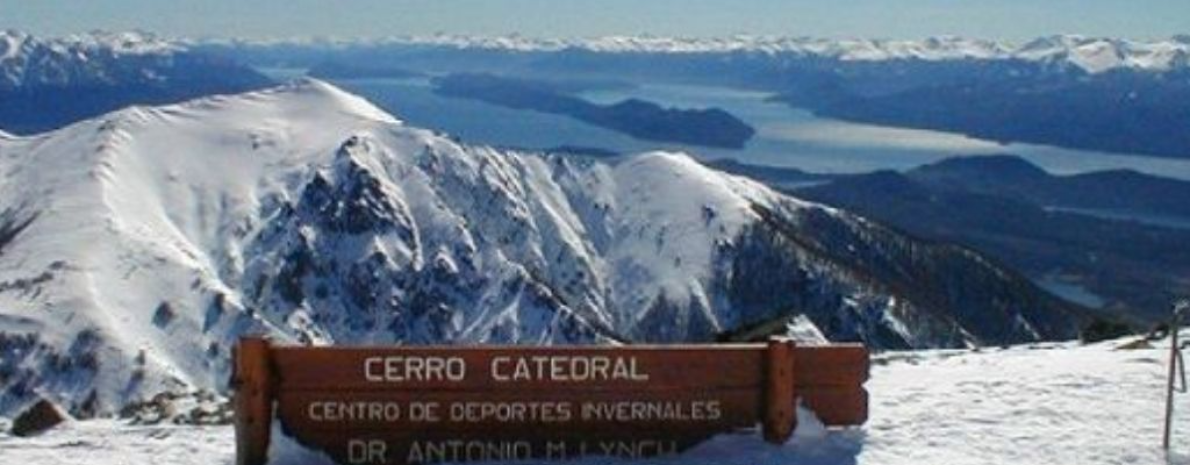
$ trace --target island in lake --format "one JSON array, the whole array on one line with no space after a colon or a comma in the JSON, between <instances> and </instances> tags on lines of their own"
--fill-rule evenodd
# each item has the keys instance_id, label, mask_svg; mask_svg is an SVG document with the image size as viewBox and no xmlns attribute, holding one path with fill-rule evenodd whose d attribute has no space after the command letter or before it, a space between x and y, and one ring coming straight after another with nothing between
<instances>
[{"instance_id":1,"label":"island in lake","mask_svg":"<svg viewBox=\"0 0 1190 465\"><path fill-rule=\"evenodd\" d=\"M505 107L564 115L590 124L624 133L639 139L721 148L741 149L755 133L754 129L730 113L717 108L701 109L666 108L654 103L638 99L627 99L611 105L599 105L562 91L553 83L485 74L461 73L433 79L434 92L442 96L471 99Z\"/></svg>"},{"instance_id":2,"label":"island in lake","mask_svg":"<svg viewBox=\"0 0 1190 465\"><path fill-rule=\"evenodd\" d=\"M308 76L319 79L405 79L423 77L426 75L420 71L392 66L368 64L364 65L347 63L335 61L324 61L314 66L307 71Z\"/></svg>"}]
</instances>

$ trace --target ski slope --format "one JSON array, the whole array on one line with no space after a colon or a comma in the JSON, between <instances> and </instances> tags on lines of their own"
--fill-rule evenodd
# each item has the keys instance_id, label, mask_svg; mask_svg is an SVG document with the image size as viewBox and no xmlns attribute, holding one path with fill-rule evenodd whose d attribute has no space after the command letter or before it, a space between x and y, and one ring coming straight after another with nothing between
<instances>
[{"instance_id":1,"label":"ski slope","mask_svg":"<svg viewBox=\"0 0 1190 465\"><path fill-rule=\"evenodd\" d=\"M870 389L872 418L863 428L826 432L804 412L796 436L783 447L769 446L757 434L722 435L680 456L643 461L614 460L596 457L569 463L642 465L711 464L915 464L1190 464L1190 393L1177 397L1174 450L1168 457L1160 447L1165 382L1167 345L1135 350L1115 350L1121 341L1093 345L1041 344L1000 349L899 352L876 356ZM21 439L0 435L0 462L30 464L169 464L186 465L233 464L233 435L231 427L129 426L114 419L73 423L36 438ZM273 452L275 465L318 463L317 458L282 440Z\"/></svg>"}]
</instances>

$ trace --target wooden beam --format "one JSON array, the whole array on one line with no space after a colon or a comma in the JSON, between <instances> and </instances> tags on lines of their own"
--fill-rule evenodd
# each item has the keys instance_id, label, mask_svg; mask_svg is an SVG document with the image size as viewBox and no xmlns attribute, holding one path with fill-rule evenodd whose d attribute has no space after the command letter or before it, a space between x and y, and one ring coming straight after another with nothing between
<instances>
[{"instance_id":1,"label":"wooden beam","mask_svg":"<svg viewBox=\"0 0 1190 465\"><path fill-rule=\"evenodd\" d=\"M232 386L235 391L234 407L235 411L236 465L266 465L270 439L270 432L273 409L273 377L270 359L270 349L268 341L261 337L245 337L240 340L235 350L235 358Z\"/></svg>"},{"instance_id":2,"label":"wooden beam","mask_svg":"<svg viewBox=\"0 0 1190 465\"><path fill-rule=\"evenodd\" d=\"M766 365L765 408L763 423L763 432L765 440L774 444L783 444L789 439L796 427L795 360L795 341L788 339L773 338L768 343L765 361Z\"/></svg>"}]
</instances>

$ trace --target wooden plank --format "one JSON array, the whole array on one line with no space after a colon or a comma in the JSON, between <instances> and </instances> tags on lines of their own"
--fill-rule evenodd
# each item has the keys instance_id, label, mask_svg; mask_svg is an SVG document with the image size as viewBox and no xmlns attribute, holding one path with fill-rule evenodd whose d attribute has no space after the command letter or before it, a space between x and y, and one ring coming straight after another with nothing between
<instances>
[{"instance_id":1,"label":"wooden plank","mask_svg":"<svg viewBox=\"0 0 1190 465\"><path fill-rule=\"evenodd\" d=\"M381 391L354 392L334 391L284 391L280 393L277 415L286 427L304 435L322 434L326 431L401 431L430 430L445 432L497 432L515 429L531 433L561 429L571 432L603 433L630 429L641 430L724 430L756 426L760 404L754 389L710 390L666 390L650 389L626 392L590 391L572 390L526 394L507 390L487 392Z\"/></svg>"},{"instance_id":2,"label":"wooden plank","mask_svg":"<svg viewBox=\"0 0 1190 465\"><path fill-rule=\"evenodd\" d=\"M272 397L273 379L270 367L270 351L268 341L262 338L242 338L235 350L233 379L232 383L235 390L234 408L235 412L236 457L237 465L264 465L267 460L267 453L269 446L272 415Z\"/></svg>"},{"instance_id":3,"label":"wooden plank","mask_svg":"<svg viewBox=\"0 0 1190 465\"><path fill-rule=\"evenodd\" d=\"M498 462L533 460L569 460L581 457L600 456L628 458L643 458L677 454L694 446L713 436L711 432L672 433L668 432L619 434L573 434L565 432L544 432L534 437L526 437L516 434L459 434L374 432L361 434L333 432L312 437L302 443L308 447L325 453L340 463L375 465L410 465L446 462L453 463Z\"/></svg>"},{"instance_id":4,"label":"wooden plank","mask_svg":"<svg viewBox=\"0 0 1190 465\"><path fill-rule=\"evenodd\" d=\"M799 387L820 386L837 386L852 387L861 385L869 379L870 356L865 346L855 344L836 344L827 346L799 346L795 349L796 369L796 379Z\"/></svg>"},{"instance_id":5,"label":"wooden plank","mask_svg":"<svg viewBox=\"0 0 1190 465\"><path fill-rule=\"evenodd\" d=\"M763 433L766 441L776 444L782 444L788 440L796 426L795 371L795 345L793 341L774 339L769 342L766 352L766 380L764 392Z\"/></svg>"},{"instance_id":6,"label":"wooden plank","mask_svg":"<svg viewBox=\"0 0 1190 465\"><path fill-rule=\"evenodd\" d=\"M356 347L350 348L326 348L296 347L274 348L275 366L286 390L323 389L331 385L347 389L388 389L396 382L370 382L363 379L364 359L373 356L425 356L459 354L468 362L468 378L461 383L450 382L420 381L400 384L439 388L472 387L488 376L475 366L486 366L494 356L517 354L529 356L572 355L638 356L642 370L660 365L664 368L650 381L669 385L680 384L691 385L688 371L713 370L723 382L710 387L731 387L758 386L763 375L760 367L764 345L740 344L723 346L666 346L529 348L525 347L488 347L466 348L455 347L381 348ZM869 354L862 345L839 344L827 346L798 346L794 358L798 360L796 377L799 386L852 386L863 383L869 376ZM542 383L527 382L512 382L519 388L531 388ZM612 388L634 383L613 383L597 383Z\"/></svg>"},{"instance_id":7,"label":"wooden plank","mask_svg":"<svg viewBox=\"0 0 1190 465\"><path fill-rule=\"evenodd\" d=\"M761 371L763 352L754 346L672 346L633 347L491 347L469 348L443 347L377 348L280 348L274 350L273 361L282 389L287 391L339 389L357 391L403 389L478 390L516 389L521 390L551 390L573 386L589 389L625 390L645 386L678 388L683 387L713 389L759 386L763 375Z\"/></svg>"},{"instance_id":8,"label":"wooden plank","mask_svg":"<svg viewBox=\"0 0 1190 465\"><path fill-rule=\"evenodd\" d=\"M867 391L863 388L858 386L850 388L842 388L838 387L822 388L814 387L798 391L798 395L804 406L814 411L820 420L828 426L860 425L867 421L869 400Z\"/></svg>"}]
</instances>

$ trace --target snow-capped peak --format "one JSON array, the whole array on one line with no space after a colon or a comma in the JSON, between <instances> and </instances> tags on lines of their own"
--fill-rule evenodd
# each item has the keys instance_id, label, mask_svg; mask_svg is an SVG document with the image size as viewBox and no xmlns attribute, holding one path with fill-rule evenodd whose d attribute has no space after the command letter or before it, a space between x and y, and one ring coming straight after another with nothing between
<instances>
[{"instance_id":1,"label":"snow-capped peak","mask_svg":"<svg viewBox=\"0 0 1190 465\"><path fill-rule=\"evenodd\" d=\"M0 59L16 59L29 57L19 57L17 53L31 53L39 49L65 55L88 55L98 53L110 53L120 55L165 55L184 50L182 43L161 38L149 33L134 31L117 32L97 31L85 34L77 34L56 38L41 38L16 30L0 31Z\"/></svg>"},{"instance_id":2,"label":"snow-capped peak","mask_svg":"<svg viewBox=\"0 0 1190 465\"><path fill-rule=\"evenodd\" d=\"M178 42L158 38L150 34L139 32L95 32L55 38L40 38L21 32L9 30L0 34L0 89L18 87L73 84L84 85L122 82L132 79L153 79L154 69L171 66L166 59L187 49Z\"/></svg>"},{"instance_id":3,"label":"snow-capped peak","mask_svg":"<svg viewBox=\"0 0 1190 465\"><path fill-rule=\"evenodd\" d=\"M11 30L0 31L0 63L13 58L20 52L23 45L30 38L25 34Z\"/></svg>"},{"instance_id":4,"label":"snow-capped peak","mask_svg":"<svg viewBox=\"0 0 1190 465\"><path fill-rule=\"evenodd\" d=\"M344 115L387 123L400 124L399 120L372 103L363 98L345 91L327 82L314 78L302 77L272 89L243 95L243 97L253 97L276 101L295 101L315 112L321 112L330 109Z\"/></svg>"},{"instance_id":5,"label":"snow-capped peak","mask_svg":"<svg viewBox=\"0 0 1190 465\"><path fill-rule=\"evenodd\" d=\"M269 332L281 338L308 341L507 342L594 341L630 332L641 312L661 296L685 302L693 292L705 303L714 241L692 240L688 228L710 229L722 241L740 226L726 222L745 204L731 190L745 185L759 201L765 194L749 182L716 176L683 155L644 156L641 164L665 163L673 167L652 183L635 183L609 166L579 164L462 145L428 131L409 128L366 101L318 80L303 80L272 89L160 107L133 107L38 136L0 140L0 163L12 177L0 184L0 197L7 199L4 219L19 223L35 217L0 257L0 331L30 331L44 347L3 364L21 374L47 356L93 360L37 382L45 392L82 400L93 389L107 405L118 405L142 393L186 387L221 388L229 345L243 332ZM721 192L715 197L676 197L642 218L626 211L646 207L658 191L677 191L678 184L696 193ZM674 283L673 262L646 272L655 260L629 252L646 249L685 261L686 278ZM724 212L722 219L704 218L703 208ZM0 397L0 410L11 408L16 399ZM608 240L595 244L589 234L595 229Z\"/></svg>"},{"instance_id":6,"label":"snow-capped peak","mask_svg":"<svg viewBox=\"0 0 1190 465\"><path fill-rule=\"evenodd\" d=\"M1056 35L1058 36L1043 37L1027 43L1017 50L1014 56L1026 60L1059 63L1068 63L1091 73L1097 73L1129 65L1139 68L1145 63L1126 63L1135 48L1138 55L1145 47L1139 44L1134 45L1123 41L1072 35ZM1157 66L1155 62L1149 66Z\"/></svg>"},{"instance_id":7,"label":"snow-capped peak","mask_svg":"<svg viewBox=\"0 0 1190 465\"><path fill-rule=\"evenodd\" d=\"M204 324L199 302L216 294L226 296L225 306L241 305L243 299L220 277L240 260L240 241L256 219L262 195L283 195L289 176L326 156L355 130L397 124L395 119L362 100L326 84L310 80L282 87L235 96L217 96L165 107L133 107L43 135L0 141L3 166L24 168L0 185L8 212L22 219L35 216L22 242L6 247L1 282L25 282L28 273L55 277L39 300L51 310L38 310L39 304L12 305L12 293L0 296L6 312L30 313L42 342L65 348L81 331L97 339L92 356L107 360L114 376L132 369L156 374L153 382L215 387L218 380L195 377L220 365L194 355L219 338ZM120 391L113 378L92 386L104 392ZM176 338L158 327L176 319ZM149 354L133 365L126 360L142 352Z\"/></svg>"},{"instance_id":8,"label":"snow-capped peak","mask_svg":"<svg viewBox=\"0 0 1190 465\"><path fill-rule=\"evenodd\" d=\"M180 51L184 49L176 42L160 38L153 34L140 31L125 31L119 32L95 31L90 33L67 36L57 41L68 47L77 47L94 50L108 50L117 54L145 55L150 54L166 54Z\"/></svg>"}]
</instances>

